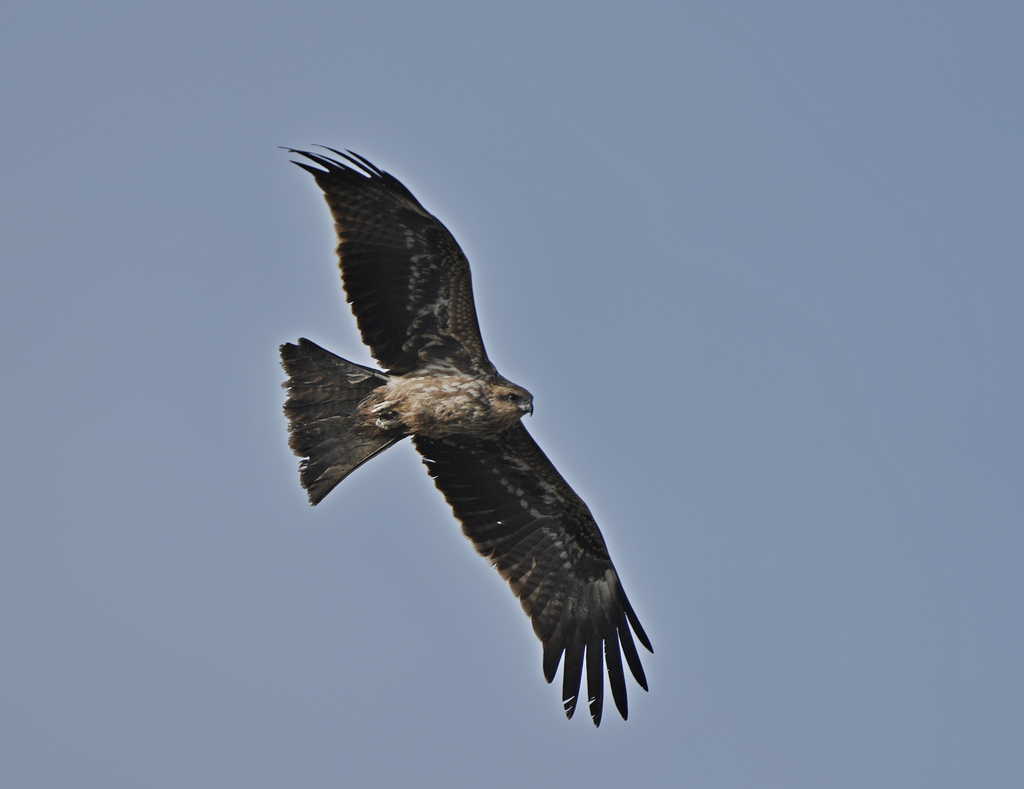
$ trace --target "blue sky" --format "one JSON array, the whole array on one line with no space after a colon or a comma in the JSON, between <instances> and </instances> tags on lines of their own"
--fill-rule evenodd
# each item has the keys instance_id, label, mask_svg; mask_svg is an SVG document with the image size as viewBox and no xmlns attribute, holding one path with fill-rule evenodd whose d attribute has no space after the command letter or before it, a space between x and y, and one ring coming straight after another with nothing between
<instances>
[{"instance_id":1,"label":"blue sky","mask_svg":"<svg viewBox=\"0 0 1024 789\"><path fill-rule=\"evenodd\" d=\"M1024 365L1023 9L1015 3L517 3L214 3L32 3L6 9L0 32L4 363L0 575L0 783L21 787L421 786L908 787L1019 786L1024 778L1024 579ZM451 229L470 257L486 345L500 371L536 396L530 430L595 513L656 653L645 660L651 693L631 689L630 720L563 719L557 689L543 683L540 645L506 586L473 551L409 445L398 446L357 472L315 509L307 506L287 444L276 346L303 335L356 362L369 362L337 283L330 220L315 185L278 147L316 144L355 150L398 177Z\"/></svg>"}]
</instances>

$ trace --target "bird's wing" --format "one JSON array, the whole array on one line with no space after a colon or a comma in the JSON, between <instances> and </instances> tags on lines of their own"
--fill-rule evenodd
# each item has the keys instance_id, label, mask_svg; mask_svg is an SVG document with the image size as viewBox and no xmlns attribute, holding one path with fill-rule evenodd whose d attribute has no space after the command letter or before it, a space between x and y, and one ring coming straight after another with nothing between
<instances>
[{"instance_id":1,"label":"bird's wing","mask_svg":"<svg viewBox=\"0 0 1024 789\"><path fill-rule=\"evenodd\" d=\"M291 150L325 169L295 161L315 177L333 216L338 239L337 253L345 292L354 312L363 340L375 358L393 373L402 374L429 364L443 364L471 374L494 374L484 349L474 306L468 260L449 231L424 208L401 182L361 157L328 149L346 161L307 152Z\"/></svg>"},{"instance_id":2,"label":"bird's wing","mask_svg":"<svg viewBox=\"0 0 1024 789\"><path fill-rule=\"evenodd\" d=\"M587 506L566 483L520 422L503 433L492 437L453 436L436 440L415 435L414 442L437 485L479 553L493 564L518 597L543 645L543 670L548 683L552 681L564 652L562 697L567 716L571 717L576 707L585 660L590 711L596 726L601 722L605 660L614 701L623 718L627 717L627 698L622 654L637 682L646 690L648 686L630 630L649 651L652 647L623 590L601 534Z\"/></svg>"}]
</instances>

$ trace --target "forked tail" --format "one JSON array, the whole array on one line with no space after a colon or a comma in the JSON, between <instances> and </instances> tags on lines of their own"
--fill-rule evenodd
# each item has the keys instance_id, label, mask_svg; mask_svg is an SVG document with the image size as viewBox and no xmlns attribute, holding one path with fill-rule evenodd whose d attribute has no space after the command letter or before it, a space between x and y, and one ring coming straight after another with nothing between
<instances>
[{"instance_id":1,"label":"forked tail","mask_svg":"<svg viewBox=\"0 0 1024 789\"><path fill-rule=\"evenodd\" d=\"M368 424L358 410L359 403L373 390L388 380L386 375L374 369L355 364L335 355L302 337L297 345L289 343L280 346L282 364L290 379L283 385L289 390L284 410L289 422L289 445L296 455L305 458L300 465L300 478L312 504L317 504L352 471L402 438L394 433L385 433Z\"/></svg>"}]
</instances>

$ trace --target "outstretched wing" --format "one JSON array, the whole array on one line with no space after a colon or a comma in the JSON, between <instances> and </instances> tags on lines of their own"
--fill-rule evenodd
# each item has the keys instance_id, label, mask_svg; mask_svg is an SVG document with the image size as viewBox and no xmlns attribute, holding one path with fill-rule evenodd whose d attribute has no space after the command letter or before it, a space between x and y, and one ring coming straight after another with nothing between
<instances>
[{"instance_id":1,"label":"outstretched wing","mask_svg":"<svg viewBox=\"0 0 1024 789\"><path fill-rule=\"evenodd\" d=\"M431 363L443 363L469 374L494 374L484 349L474 306L468 261L449 231L423 207L402 183L358 155L328 149L346 162L312 153L292 150L324 168L320 169L301 162L294 162L311 173L322 190L334 219L339 242L337 252L345 292L354 312L363 340L375 358L393 373L403 374Z\"/></svg>"},{"instance_id":2,"label":"outstretched wing","mask_svg":"<svg viewBox=\"0 0 1024 789\"><path fill-rule=\"evenodd\" d=\"M543 645L543 670L548 683L552 681L564 652L562 699L568 718L575 712L585 659L590 711L596 726L601 722L605 663L615 704L624 719L628 714L622 654L637 682L646 690L648 686L630 630L648 650L654 651L623 590L599 530L587 506L560 475L520 422L498 436L483 438L461 435L436 440L415 435L414 442L436 483L478 551L494 565L518 597Z\"/></svg>"}]
</instances>

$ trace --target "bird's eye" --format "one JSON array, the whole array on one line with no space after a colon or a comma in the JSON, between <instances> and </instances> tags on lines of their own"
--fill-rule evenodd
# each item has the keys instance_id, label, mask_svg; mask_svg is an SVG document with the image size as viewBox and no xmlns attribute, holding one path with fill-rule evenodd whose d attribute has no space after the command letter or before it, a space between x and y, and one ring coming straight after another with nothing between
<instances>
[{"instance_id":1,"label":"bird's eye","mask_svg":"<svg viewBox=\"0 0 1024 789\"><path fill-rule=\"evenodd\" d=\"M507 396L507 400L512 403L519 402L521 398L519 394L515 393L509 393Z\"/></svg>"}]
</instances>

